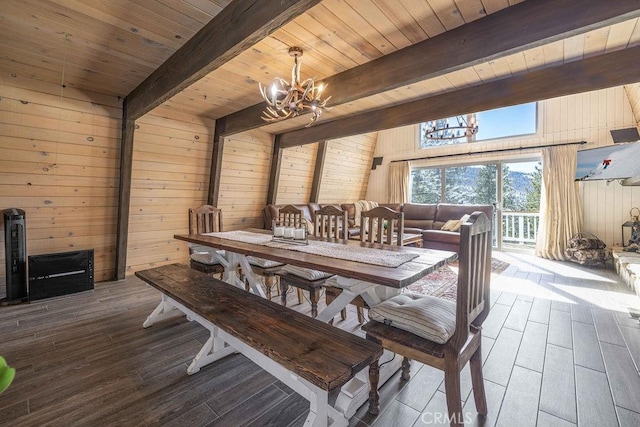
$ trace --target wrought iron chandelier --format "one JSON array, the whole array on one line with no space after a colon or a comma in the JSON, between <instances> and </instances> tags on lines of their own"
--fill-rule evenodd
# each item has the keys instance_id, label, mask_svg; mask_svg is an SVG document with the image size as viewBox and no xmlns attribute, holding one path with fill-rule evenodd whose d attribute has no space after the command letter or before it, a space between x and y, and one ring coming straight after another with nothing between
<instances>
[{"instance_id":1,"label":"wrought iron chandelier","mask_svg":"<svg viewBox=\"0 0 640 427\"><path fill-rule=\"evenodd\" d=\"M477 133L479 128L477 119L475 114L470 114L466 116L456 116L454 124L450 123L450 119L441 119L425 123L424 132L424 139L437 140L448 140L462 138L462 137L469 138Z\"/></svg>"},{"instance_id":2,"label":"wrought iron chandelier","mask_svg":"<svg viewBox=\"0 0 640 427\"><path fill-rule=\"evenodd\" d=\"M278 76L267 94L267 88L258 83L260 91L267 104L262 117L266 122L273 122L297 116L308 110L312 115L311 120L305 127L311 126L321 115L324 110L330 110L326 105L331 96L322 101L321 96L326 85L321 84L316 87L314 78L309 78L300 83L300 74L301 60L299 60L303 53L303 49L296 47L289 48L289 55L294 57L294 63L290 83L279 77Z\"/></svg>"}]
</instances>

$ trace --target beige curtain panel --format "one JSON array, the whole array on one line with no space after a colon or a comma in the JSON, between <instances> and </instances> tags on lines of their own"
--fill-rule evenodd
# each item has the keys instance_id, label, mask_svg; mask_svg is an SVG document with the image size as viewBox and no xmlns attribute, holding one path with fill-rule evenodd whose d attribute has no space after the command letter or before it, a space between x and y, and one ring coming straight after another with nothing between
<instances>
[{"instance_id":1,"label":"beige curtain panel","mask_svg":"<svg viewBox=\"0 0 640 427\"><path fill-rule=\"evenodd\" d=\"M543 181L540 207L541 217L536 246L536 255L545 258L559 260L567 260L565 252L569 239L578 232L582 231L583 223L583 217L581 201L578 188L579 184L574 180L577 160L577 150L575 144L542 149Z\"/></svg>"},{"instance_id":2,"label":"beige curtain panel","mask_svg":"<svg viewBox=\"0 0 640 427\"><path fill-rule=\"evenodd\" d=\"M388 187L389 203L407 203L409 199L410 171L410 161L404 161L402 162L391 162L389 166Z\"/></svg>"}]
</instances>

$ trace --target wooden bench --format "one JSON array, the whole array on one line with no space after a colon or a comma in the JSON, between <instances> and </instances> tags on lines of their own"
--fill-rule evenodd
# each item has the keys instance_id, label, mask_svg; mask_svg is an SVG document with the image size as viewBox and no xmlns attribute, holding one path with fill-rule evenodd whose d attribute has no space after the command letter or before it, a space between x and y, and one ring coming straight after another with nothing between
<instances>
[{"instance_id":1,"label":"wooden bench","mask_svg":"<svg viewBox=\"0 0 640 427\"><path fill-rule=\"evenodd\" d=\"M383 351L381 346L255 295L194 270L184 265L174 264L137 272L136 276L162 292L162 302L143 324L147 327L160 320L184 313L191 320L195 320L211 331L210 338L198 354L188 370L189 375L198 372L201 367L218 360L236 351L241 353L310 401L310 412L304 426L327 426L330 418L333 426L347 426L348 422L343 415L332 407L342 386L357 373L379 359Z\"/></svg>"}]
</instances>

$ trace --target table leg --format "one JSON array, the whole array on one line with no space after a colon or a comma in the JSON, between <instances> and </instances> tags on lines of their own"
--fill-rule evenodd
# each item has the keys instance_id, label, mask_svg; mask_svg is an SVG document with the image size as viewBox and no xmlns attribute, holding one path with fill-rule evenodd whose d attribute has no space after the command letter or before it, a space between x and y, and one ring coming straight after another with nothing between
<instances>
[{"instance_id":1,"label":"table leg","mask_svg":"<svg viewBox=\"0 0 640 427\"><path fill-rule=\"evenodd\" d=\"M370 308L378 304L381 300L374 290L381 286L367 282L349 279L343 279L349 282L349 286L339 286L343 291L318 315L317 319L326 322L330 321L336 315L340 312L357 296L361 296Z\"/></svg>"}]
</instances>

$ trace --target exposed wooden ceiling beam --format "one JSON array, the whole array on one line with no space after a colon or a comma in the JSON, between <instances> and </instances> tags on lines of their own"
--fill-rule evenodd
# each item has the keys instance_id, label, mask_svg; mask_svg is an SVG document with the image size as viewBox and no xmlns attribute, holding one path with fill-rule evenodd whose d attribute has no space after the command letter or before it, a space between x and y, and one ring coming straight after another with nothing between
<instances>
[{"instance_id":1,"label":"exposed wooden ceiling beam","mask_svg":"<svg viewBox=\"0 0 640 427\"><path fill-rule=\"evenodd\" d=\"M640 0L620 0L613 2L598 0L538 0L523 2L434 37L322 80L328 87L327 94L332 96L331 105L339 105L364 97L465 68L500 57L640 16ZM266 123L260 118L266 104L260 103L226 116L226 134L232 134L262 126Z\"/></svg>"},{"instance_id":2,"label":"exposed wooden ceiling beam","mask_svg":"<svg viewBox=\"0 0 640 427\"><path fill-rule=\"evenodd\" d=\"M234 0L179 49L126 97L130 119L135 120L220 66L255 44L283 25L317 4L321 0L287 0L271 1L249 0Z\"/></svg>"},{"instance_id":3,"label":"exposed wooden ceiling beam","mask_svg":"<svg viewBox=\"0 0 640 427\"><path fill-rule=\"evenodd\" d=\"M640 78L637 67L640 62L640 46L634 47L516 76L433 96L324 123L279 135L282 149L305 144L398 127L451 116L470 113L590 91L637 82Z\"/></svg>"}]
</instances>

